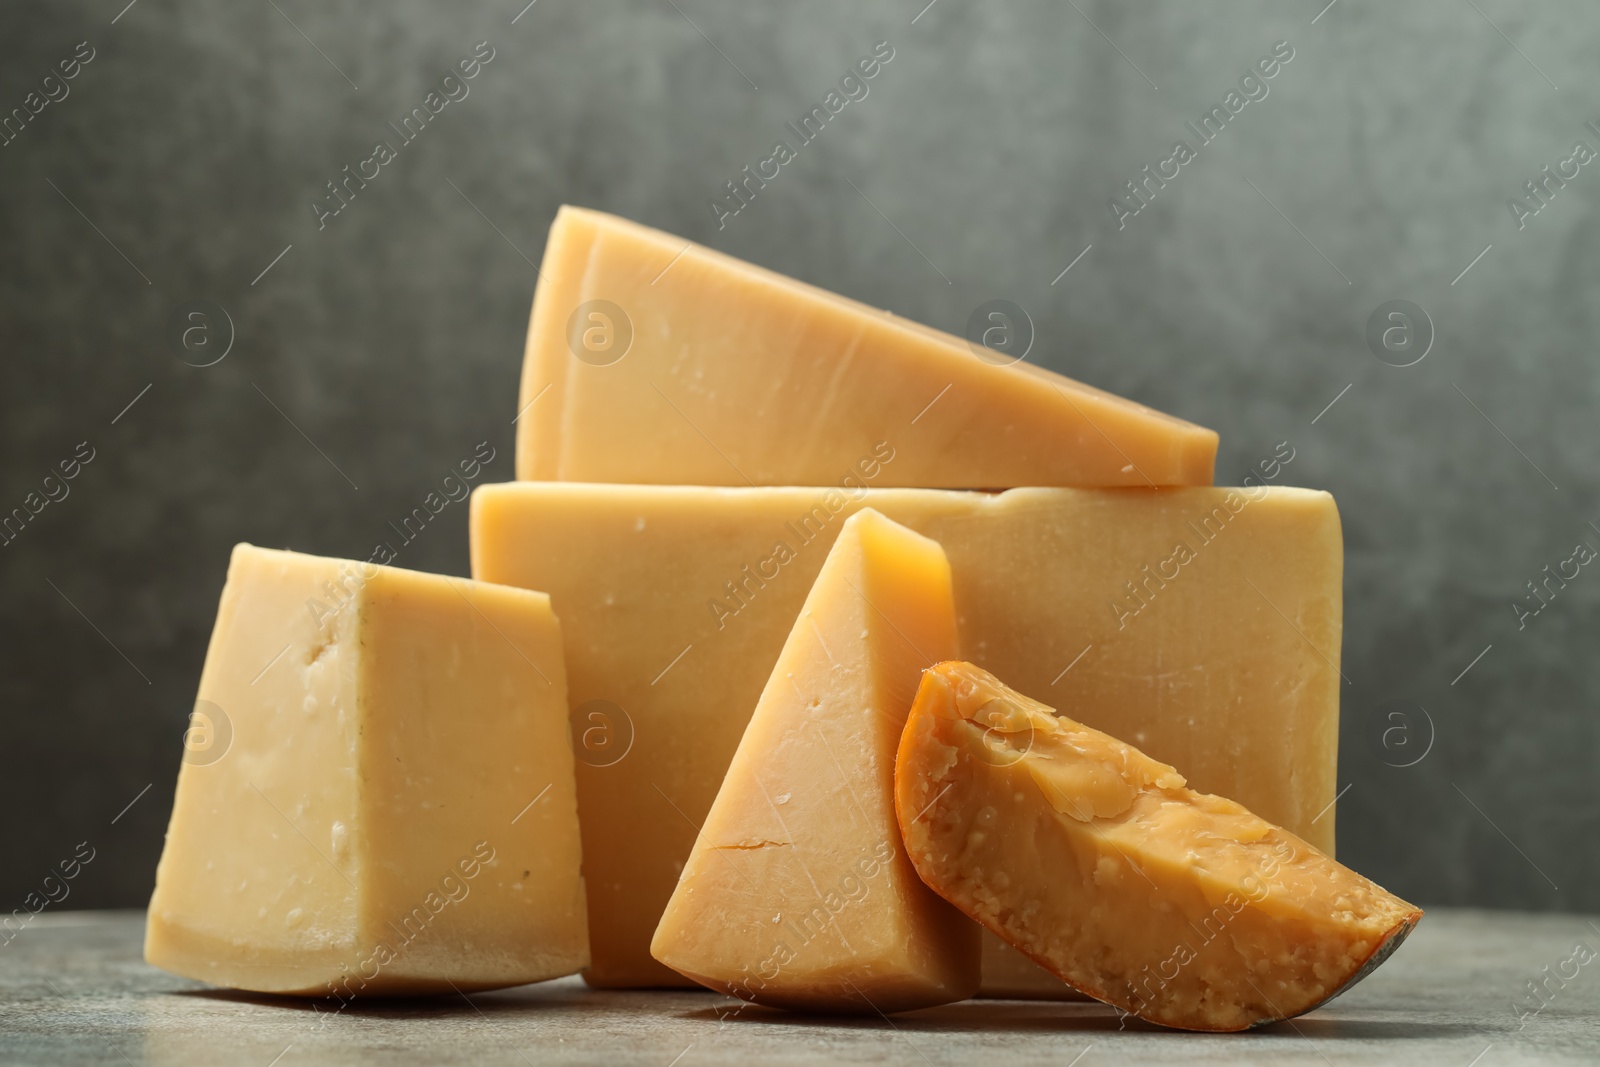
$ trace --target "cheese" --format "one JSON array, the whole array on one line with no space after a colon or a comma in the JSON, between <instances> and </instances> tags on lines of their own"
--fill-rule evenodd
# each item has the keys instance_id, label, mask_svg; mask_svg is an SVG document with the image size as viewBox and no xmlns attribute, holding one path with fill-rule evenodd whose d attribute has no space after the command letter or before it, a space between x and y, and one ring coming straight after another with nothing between
<instances>
[{"instance_id":1,"label":"cheese","mask_svg":"<svg viewBox=\"0 0 1600 1067\"><path fill-rule=\"evenodd\" d=\"M1301 838L1272 825L1233 801L1189 789L1179 771L1004 686L992 675L965 662L942 663L924 674L896 759L896 807L907 849L923 879L962 911L1081 991L1154 1023L1187 1029L1232 1032L1301 1014L1335 996L1380 964L1420 920L1421 911L1333 860Z\"/></svg>"},{"instance_id":2,"label":"cheese","mask_svg":"<svg viewBox=\"0 0 1600 1067\"><path fill-rule=\"evenodd\" d=\"M432 993L513 985L572 973L588 963L586 923L560 629L545 594L240 544L233 553L199 687L198 714L177 785L175 804L149 910L145 959L178 975L248 990L339 997Z\"/></svg>"},{"instance_id":3,"label":"cheese","mask_svg":"<svg viewBox=\"0 0 1600 1067\"><path fill-rule=\"evenodd\" d=\"M910 490L745 489L516 483L482 486L472 495L472 572L481 579L547 590L563 623L571 705L608 700L632 744L623 757L577 767L594 961L586 976L597 986L636 986L684 981L649 957L650 939L766 681L844 518L865 505L941 544L951 563L963 655L1182 769L1197 788L1225 793L1326 850L1333 844L1341 613L1342 546L1337 511L1327 493L1292 488L1131 490L1021 489L995 494Z\"/></svg>"},{"instance_id":4,"label":"cheese","mask_svg":"<svg viewBox=\"0 0 1600 1067\"><path fill-rule=\"evenodd\" d=\"M984 929L981 936L982 970L982 985L978 995L985 998L1036 1000L1084 1000L1088 998L989 931Z\"/></svg>"},{"instance_id":5,"label":"cheese","mask_svg":"<svg viewBox=\"0 0 1600 1067\"><path fill-rule=\"evenodd\" d=\"M744 486L831 484L847 478L869 485L992 488L1024 485L1147 486L1210 485L1217 443L1216 433L957 338L620 218L563 206L551 227L531 316L517 420L517 477L524 479ZM998 312L998 321L978 314L978 336L1033 329Z\"/></svg>"},{"instance_id":6,"label":"cheese","mask_svg":"<svg viewBox=\"0 0 1600 1067\"><path fill-rule=\"evenodd\" d=\"M979 983L978 928L924 885L905 854L893 806L894 756L922 671L958 648L949 563L939 545L866 509L845 520L783 647L653 938L653 957L712 989L764 1004L810 1011L874 1013L900 1011L966 999Z\"/></svg>"}]
</instances>

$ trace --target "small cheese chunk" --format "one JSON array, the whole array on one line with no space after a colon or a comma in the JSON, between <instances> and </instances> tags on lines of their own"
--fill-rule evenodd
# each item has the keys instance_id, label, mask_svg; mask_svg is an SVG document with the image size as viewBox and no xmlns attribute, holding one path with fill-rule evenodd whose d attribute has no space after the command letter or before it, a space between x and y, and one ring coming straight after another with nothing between
<instances>
[{"instance_id":1,"label":"small cheese chunk","mask_svg":"<svg viewBox=\"0 0 1600 1067\"><path fill-rule=\"evenodd\" d=\"M686 981L650 957L650 939L774 664L844 519L865 505L940 543L950 560L963 656L1029 690L1080 708L1086 721L1181 767L1198 788L1221 792L1330 851L1334 838L1342 597L1342 546L1337 509L1327 493L1289 488L1131 490L1017 489L997 494L902 489L718 488L527 483L481 486L471 498L474 576L549 592L564 627L572 710L582 731L602 707L615 745L579 760L578 781L594 959L586 978L598 986L644 986Z\"/></svg>"},{"instance_id":2,"label":"small cheese chunk","mask_svg":"<svg viewBox=\"0 0 1600 1067\"><path fill-rule=\"evenodd\" d=\"M205 665L149 914L145 950L148 962L183 976L251 991L349 997L443 992L514 985L573 973L589 961L560 628L543 593L240 544L233 553Z\"/></svg>"},{"instance_id":3,"label":"small cheese chunk","mask_svg":"<svg viewBox=\"0 0 1600 1067\"><path fill-rule=\"evenodd\" d=\"M712 989L764 1004L800 1010L868 1013L901 1011L964 999L976 990L979 978L978 928L924 885L905 855L893 808L893 764L902 728L922 671L958 646L949 566L940 546L867 508L845 521L773 669L652 941L653 957Z\"/></svg>"},{"instance_id":4,"label":"small cheese chunk","mask_svg":"<svg viewBox=\"0 0 1600 1067\"><path fill-rule=\"evenodd\" d=\"M976 310L974 330L1012 348L1007 356L615 216L563 206L551 227L531 316L518 410L517 475L524 479L707 485L817 485L864 477L875 485L991 488L1028 485L1131 486L1211 484L1217 434L1025 362L1014 362L1033 334L1020 309Z\"/></svg>"},{"instance_id":5,"label":"small cheese chunk","mask_svg":"<svg viewBox=\"0 0 1600 1067\"><path fill-rule=\"evenodd\" d=\"M1379 964L1420 920L1421 911L1229 799L1194 792L1175 769L1016 692L970 663L950 662L926 671L910 714L896 761L896 807L908 850L923 880L967 914L1079 990L1151 1022L1184 1029L1233 1031L1299 1015L1335 996Z\"/></svg>"}]
</instances>

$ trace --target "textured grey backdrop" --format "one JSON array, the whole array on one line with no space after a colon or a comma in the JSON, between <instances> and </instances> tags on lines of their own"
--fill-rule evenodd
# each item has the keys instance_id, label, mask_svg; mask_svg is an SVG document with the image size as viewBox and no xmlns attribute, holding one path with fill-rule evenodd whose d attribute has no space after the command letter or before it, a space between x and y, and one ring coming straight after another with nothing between
<instances>
[{"instance_id":1,"label":"textured grey backdrop","mask_svg":"<svg viewBox=\"0 0 1600 1067\"><path fill-rule=\"evenodd\" d=\"M1514 608L1529 581L1600 541L1596 430L1600 166L1581 166L1521 228L1507 201L1583 141L1598 149L1600 12L1582 3L1215 3L813 3L755 7L711 0L438 4L96 2L8 5L0 15L0 115L56 95L0 149L2 512L23 504L84 441L94 457L0 552L3 738L0 742L0 911L9 911L84 840L97 850L61 907L143 904L153 877L190 704L230 546L237 540L359 557L483 439L499 450L485 477L507 479L523 331L546 227L562 201L612 210L955 332L980 301L1006 297L1033 317L1036 361L1220 430L1219 480L1235 481L1284 441L1295 453L1284 480L1335 492L1348 540L1340 857L1412 899L1509 907L1600 910L1595 645L1600 568L1585 567L1521 628ZM895 58L752 204L720 230L706 202L881 40ZM310 204L482 40L495 57L458 100L320 232ZM1107 200L1158 160L1280 40L1294 58L1121 230ZM173 312L203 298L224 307L236 336L225 360L201 369L180 360L166 336ZM1422 362L1368 346L1368 317L1395 298L1424 308L1436 336ZM466 573L466 506L453 504L406 553L408 566ZM94 55L70 81L43 82L83 41Z\"/></svg>"}]
</instances>

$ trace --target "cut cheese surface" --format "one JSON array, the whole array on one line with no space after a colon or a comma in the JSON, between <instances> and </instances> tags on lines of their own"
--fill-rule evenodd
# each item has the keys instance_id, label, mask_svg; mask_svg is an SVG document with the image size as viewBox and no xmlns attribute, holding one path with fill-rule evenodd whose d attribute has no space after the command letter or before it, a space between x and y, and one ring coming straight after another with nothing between
<instances>
[{"instance_id":1,"label":"cut cheese surface","mask_svg":"<svg viewBox=\"0 0 1600 1067\"><path fill-rule=\"evenodd\" d=\"M594 961L586 976L596 985L637 986L685 981L649 956L651 937L766 683L845 518L865 505L941 544L950 562L962 655L1033 692L1080 710L1084 720L1182 768L1197 788L1223 793L1328 851L1334 842L1343 545L1337 512L1329 494L1292 488L1131 490L1019 489L997 494L913 490L749 489L516 483L481 487L472 495L472 572L481 579L547 590L563 624L571 705L580 723L594 701L607 701L626 754L578 762L578 782Z\"/></svg>"},{"instance_id":2,"label":"cut cheese surface","mask_svg":"<svg viewBox=\"0 0 1600 1067\"><path fill-rule=\"evenodd\" d=\"M982 967L982 984L978 995L985 998L1036 1000L1085 1000L1090 999L985 928L981 937Z\"/></svg>"},{"instance_id":3,"label":"cut cheese surface","mask_svg":"<svg viewBox=\"0 0 1600 1067\"><path fill-rule=\"evenodd\" d=\"M1151 486L1210 485L1217 443L1216 433L1026 363L1005 364L1007 356L616 216L563 206L551 227L530 322L518 410L517 476L524 479L702 485L854 485L998 488L1023 485ZM1002 316L997 329L1023 329Z\"/></svg>"},{"instance_id":4,"label":"cut cheese surface","mask_svg":"<svg viewBox=\"0 0 1600 1067\"><path fill-rule=\"evenodd\" d=\"M543 593L239 544L233 553L205 665L148 918L145 958L168 971L214 984L264 992L350 997L442 992L512 985L573 973L587 963L587 934L560 628Z\"/></svg>"},{"instance_id":5,"label":"cut cheese surface","mask_svg":"<svg viewBox=\"0 0 1600 1067\"><path fill-rule=\"evenodd\" d=\"M906 846L924 881L967 914L1079 990L1151 1022L1187 1029L1233 1031L1302 1014L1338 994L1381 962L1420 920L1421 911L1229 799L1193 791L1175 769L1024 696L969 663L951 661L926 672L910 714L896 763L896 802Z\"/></svg>"},{"instance_id":6,"label":"cut cheese surface","mask_svg":"<svg viewBox=\"0 0 1600 1067\"><path fill-rule=\"evenodd\" d=\"M923 884L905 854L893 805L894 756L922 671L958 647L949 563L937 544L866 509L846 519L790 632L653 937L653 957L707 987L758 1003L800 1010L867 1013L900 1011L966 999L979 985L978 928Z\"/></svg>"}]
</instances>

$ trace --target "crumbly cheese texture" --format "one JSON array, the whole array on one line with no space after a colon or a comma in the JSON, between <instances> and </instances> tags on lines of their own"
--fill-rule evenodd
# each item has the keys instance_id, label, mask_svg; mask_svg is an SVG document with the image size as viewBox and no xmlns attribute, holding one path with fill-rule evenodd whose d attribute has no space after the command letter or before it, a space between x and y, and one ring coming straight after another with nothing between
<instances>
[{"instance_id":1,"label":"crumbly cheese texture","mask_svg":"<svg viewBox=\"0 0 1600 1067\"><path fill-rule=\"evenodd\" d=\"M1007 999L1081 1001L1091 999L1048 971L986 929L981 933L982 983L978 996L986 998Z\"/></svg>"},{"instance_id":2,"label":"crumbly cheese texture","mask_svg":"<svg viewBox=\"0 0 1600 1067\"><path fill-rule=\"evenodd\" d=\"M1005 359L960 339L627 220L564 206L551 226L530 321L517 424L517 476L524 479L739 486L831 484L893 454L872 485L991 488L1030 485L1129 486L1210 484L1217 445L1216 433L1023 362L999 366ZM978 324L993 337L1008 332L1014 350L1034 328L998 312Z\"/></svg>"},{"instance_id":3,"label":"crumbly cheese texture","mask_svg":"<svg viewBox=\"0 0 1600 1067\"><path fill-rule=\"evenodd\" d=\"M563 622L572 708L586 720L591 701L607 701L616 751L579 760L578 781L594 955L587 979L601 987L685 983L648 954L651 937L765 685L843 521L865 505L941 544L950 562L962 655L1027 690L1081 710L1084 720L1182 768L1196 787L1228 795L1329 852L1334 839L1342 594L1342 545L1337 511L1328 493L1289 488L1132 490L1020 489L994 494L902 489L724 488L518 483L480 487L473 495L472 544L475 577L548 591Z\"/></svg>"},{"instance_id":4,"label":"crumbly cheese texture","mask_svg":"<svg viewBox=\"0 0 1600 1067\"><path fill-rule=\"evenodd\" d=\"M896 803L907 848L923 880L963 911L1075 988L1151 1022L1185 1029L1231 1031L1301 1014L1342 991L1383 959L1420 919L1421 911L1231 800L1193 791L1175 769L1016 692L968 662L949 662L926 672L909 716L896 764Z\"/></svg>"},{"instance_id":5,"label":"crumbly cheese texture","mask_svg":"<svg viewBox=\"0 0 1600 1067\"><path fill-rule=\"evenodd\" d=\"M707 987L759 1003L806 1011L871 1013L908 1010L967 998L979 984L978 928L923 884L905 854L893 805L894 756L922 671L958 647L949 565L939 545L866 509L844 522L773 669L653 938L653 957Z\"/></svg>"},{"instance_id":6,"label":"crumbly cheese texture","mask_svg":"<svg viewBox=\"0 0 1600 1067\"><path fill-rule=\"evenodd\" d=\"M187 747L148 917L145 959L173 973L219 985L263 992L352 997L495 988L573 973L588 962L587 929L560 628L543 593L240 544L233 553L199 687L200 745Z\"/></svg>"}]
</instances>

